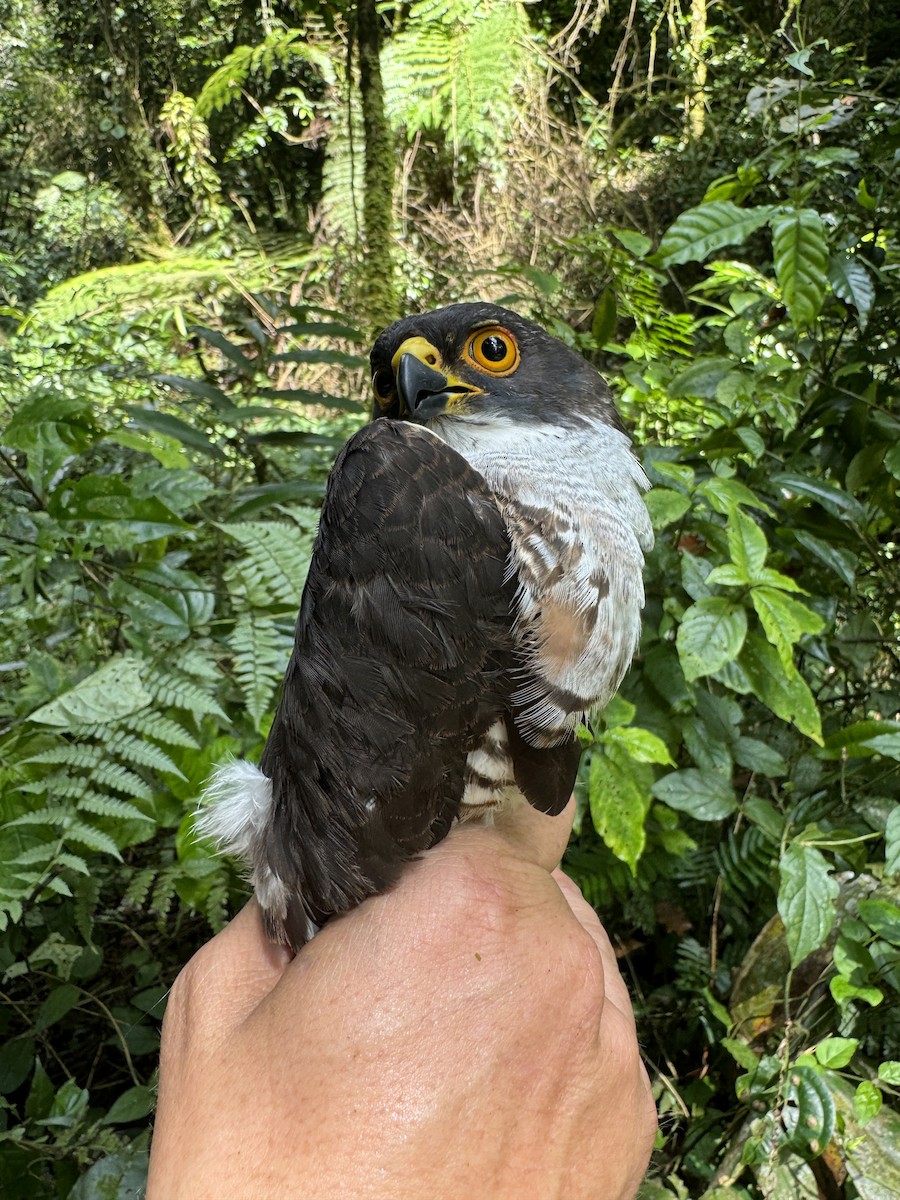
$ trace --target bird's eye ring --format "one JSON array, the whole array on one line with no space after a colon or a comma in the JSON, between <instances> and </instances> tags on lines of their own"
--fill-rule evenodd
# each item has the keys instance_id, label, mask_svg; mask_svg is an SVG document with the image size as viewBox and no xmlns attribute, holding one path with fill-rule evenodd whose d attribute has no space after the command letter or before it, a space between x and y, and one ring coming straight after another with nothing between
<instances>
[{"instance_id":1,"label":"bird's eye ring","mask_svg":"<svg viewBox=\"0 0 900 1200\"><path fill-rule=\"evenodd\" d=\"M393 400L395 384L393 372L388 368L379 368L373 373L372 384L376 399L380 407L385 408L389 407Z\"/></svg>"},{"instance_id":2,"label":"bird's eye ring","mask_svg":"<svg viewBox=\"0 0 900 1200\"><path fill-rule=\"evenodd\" d=\"M473 365L494 375L505 375L510 373L518 366L519 360L518 346L513 335L501 327L489 327L478 332L469 342L466 348L466 356Z\"/></svg>"}]
</instances>

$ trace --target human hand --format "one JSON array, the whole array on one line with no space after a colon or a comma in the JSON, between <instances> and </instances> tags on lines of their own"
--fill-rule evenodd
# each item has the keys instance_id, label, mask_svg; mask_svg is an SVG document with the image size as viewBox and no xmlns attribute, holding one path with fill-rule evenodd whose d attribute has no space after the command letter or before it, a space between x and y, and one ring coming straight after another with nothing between
<instances>
[{"instance_id":1,"label":"human hand","mask_svg":"<svg viewBox=\"0 0 900 1200\"><path fill-rule=\"evenodd\" d=\"M148 1200L278 1198L378 1200L631 1200L646 1169L657 1122L648 1081L640 1060L631 1007L608 937L574 883L555 870L568 834L572 811L552 820L524 806L496 828L456 827L448 838L409 867L393 890L330 922L296 958L265 941L254 902L191 959L172 987L163 1030L159 1104L151 1158Z\"/></svg>"}]
</instances>

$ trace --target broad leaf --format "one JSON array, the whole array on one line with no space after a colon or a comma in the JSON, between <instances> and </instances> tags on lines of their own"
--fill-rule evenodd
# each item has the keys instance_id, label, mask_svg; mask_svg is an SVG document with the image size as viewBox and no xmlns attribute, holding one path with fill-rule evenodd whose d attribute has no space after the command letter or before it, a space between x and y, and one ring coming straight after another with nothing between
<instances>
[{"instance_id":1,"label":"broad leaf","mask_svg":"<svg viewBox=\"0 0 900 1200\"><path fill-rule=\"evenodd\" d=\"M682 213L664 235L653 261L664 267L691 261L702 261L710 254L727 245L741 244L756 230L768 221L773 211L767 207L743 209L727 199L704 204Z\"/></svg>"},{"instance_id":2,"label":"broad leaf","mask_svg":"<svg viewBox=\"0 0 900 1200\"><path fill-rule=\"evenodd\" d=\"M856 309L860 328L865 329L875 296L874 283L860 256L855 254L844 253L831 256L828 266L828 278L834 292L839 298Z\"/></svg>"},{"instance_id":3,"label":"broad leaf","mask_svg":"<svg viewBox=\"0 0 900 1200\"><path fill-rule=\"evenodd\" d=\"M732 661L741 650L747 630L747 617L744 608L725 598L712 596L698 601L687 610L678 629L676 645L685 677L689 682L702 676L712 674L725 664Z\"/></svg>"},{"instance_id":4,"label":"broad leaf","mask_svg":"<svg viewBox=\"0 0 900 1200\"><path fill-rule=\"evenodd\" d=\"M638 781L633 765L620 748L609 746L602 750L598 746L591 755L589 786L591 819L597 832L613 853L635 872L637 862L643 851L646 839L644 823L651 799Z\"/></svg>"},{"instance_id":5,"label":"broad leaf","mask_svg":"<svg viewBox=\"0 0 900 1200\"><path fill-rule=\"evenodd\" d=\"M774 261L776 277L793 323L799 328L805 328L813 324L820 310L825 294L828 251L824 226L818 213L810 209L782 211L772 218Z\"/></svg>"},{"instance_id":6,"label":"broad leaf","mask_svg":"<svg viewBox=\"0 0 900 1200\"><path fill-rule=\"evenodd\" d=\"M726 532L730 557L745 582L753 582L763 569L768 551L768 546L765 534L753 518L736 508L729 512Z\"/></svg>"},{"instance_id":7,"label":"broad leaf","mask_svg":"<svg viewBox=\"0 0 900 1200\"><path fill-rule=\"evenodd\" d=\"M748 634L738 661L751 688L759 700L785 721L792 723L804 734L820 744L822 743L821 720L814 697L805 681L793 666L786 666L773 646L754 634Z\"/></svg>"},{"instance_id":8,"label":"broad leaf","mask_svg":"<svg viewBox=\"0 0 900 1200\"><path fill-rule=\"evenodd\" d=\"M813 951L823 946L834 924L835 918L834 902L839 892L839 885L829 874L827 861L816 848L796 843L788 847L779 865L780 885L777 900L777 908L784 924L792 967L796 966Z\"/></svg>"},{"instance_id":9,"label":"broad leaf","mask_svg":"<svg viewBox=\"0 0 900 1200\"><path fill-rule=\"evenodd\" d=\"M824 627L823 619L801 602L772 587L758 586L751 589L751 599L769 642L776 647L784 664L791 666L793 661L793 646L803 635L821 632Z\"/></svg>"},{"instance_id":10,"label":"broad leaf","mask_svg":"<svg viewBox=\"0 0 900 1200\"><path fill-rule=\"evenodd\" d=\"M731 814L737 807L735 796L729 781L716 772L689 768L670 773L656 781L651 789L653 795L673 808L687 813L700 821L719 820Z\"/></svg>"},{"instance_id":11,"label":"broad leaf","mask_svg":"<svg viewBox=\"0 0 900 1200\"><path fill-rule=\"evenodd\" d=\"M108 724L144 708L151 703L151 696L142 683L143 664L134 657L122 656L112 659L68 691L32 713L29 720L43 724L66 727L90 724Z\"/></svg>"}]
</instances>

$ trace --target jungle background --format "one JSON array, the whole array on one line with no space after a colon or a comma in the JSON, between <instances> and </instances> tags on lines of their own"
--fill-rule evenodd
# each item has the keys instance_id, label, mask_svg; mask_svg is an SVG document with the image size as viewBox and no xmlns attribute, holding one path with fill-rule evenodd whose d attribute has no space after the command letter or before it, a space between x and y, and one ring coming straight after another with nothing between
<instances>
[{"instance_id":1,"label":"jungle background","mask_svg":"<svg viewBox=\"0 0 900 1200\"><path fill-rule=\"evenodd\" d=\"M578 822L566 864L610 928L632 993L662 1122L646 1197L883 1199L900 1195L900 740L898 681L900 414L898 391L900 33L890 0L547 0L417 0L409 4L259 0L0 0L0 1192L5 1197L133 1197L142 1194L164 997L179 967L243 900L239 875L192 834L202 781L225 755L259 755L284 667L328 467L368 409L365 347L392 316L470 297L506 301L582 351L609 379L654 486L648 500L656 530L641 651L620 695L584 735Z\"/></svg>"}]
</instances>

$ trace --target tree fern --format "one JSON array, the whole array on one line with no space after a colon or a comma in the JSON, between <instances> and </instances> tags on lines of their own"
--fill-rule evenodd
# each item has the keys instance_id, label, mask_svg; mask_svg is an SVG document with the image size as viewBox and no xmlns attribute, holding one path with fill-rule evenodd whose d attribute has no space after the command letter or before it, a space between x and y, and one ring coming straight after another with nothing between
<instances>
[{"instance_id":1,"label":"tree fern","mask_svg":"<svg viewBox=\"0 0 900 1200\"><path fill-rule=\"evenodd\" d=\"M305 61L317 71L327 83L334 83L334 71L330 58L323 50L307 41L305 30L279 27L269 31L263 41L255 46L244 45L236 47L206 81L196 100L196 112L202 118L206 118L214 111L219 111L241 95L245 86L253 76L269 77L277 68L286 69L297 59Z\"/></svg>"},{"instance_id":2,"label":"tree fern","mask_svg":"<svg viewBox=\"0 0 900 1200\"><path fill-rule=\"evenodd\" d=\"M511 111L511 97L524 75L535 68L540 57L522 4L510 0L421 0L411 5L406 25L390 40L384 51L382 67L387 111L392 122L410 135L420 131L447 130L456 153L467 148L480 155L488 145L496 145Z\"/></svg>"},{"instance_id":3,"label":"tree fern","mask_svg":"<svg viewBox=\"0 0 900 1200\"><path fill-rule=\"evenodd\" d=\"M211 292L221 295L232 295L290 286L299 270L309 262L309 252L297 246L271 258L262 253L238 250L226 259L184 251L157 252L157 257L139 262L102 268L73 277L50 289L30 310L27 326L46 339L52 328L117 312L122 319L144 313L183 309L191 319L202 320L206 314L204 297Z\"/></svg>"}]
</instances>

